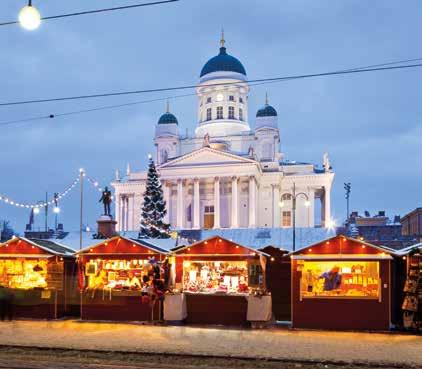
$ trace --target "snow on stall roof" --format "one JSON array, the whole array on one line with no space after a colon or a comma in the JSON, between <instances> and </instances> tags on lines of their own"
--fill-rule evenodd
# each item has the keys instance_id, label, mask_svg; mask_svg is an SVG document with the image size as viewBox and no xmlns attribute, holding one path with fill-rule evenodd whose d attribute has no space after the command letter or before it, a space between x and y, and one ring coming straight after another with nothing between
<instances>
[{"instance_id":1,"label":"snow on stall roof","mask_svg":"<svg viewBox=\"0 0 422 369\"><path fill-rule=\"evenodd\" d=\"M276 247L288 251L292 251L293 247L293 232L292 228L241 228L237 229L228 229L206 230L201 231L201 239L203 240L215 236L219 236L245 246L255 249L261 249L270 246ZM296 228L296 249L302 248L307 246L324 240L331 237L335 236L335 232L322 228Z\"/></svg>"},{"instance_id":2,"label":"snow on stall roof","mask_svg":"<svg viewBox=\"0 0 422 369\"><path fill-rule=\"evenodd\" d=\"M158 239L148 238L138 239L139 231L126 231L118 233L123 237L133 239L137 241L142 243L143 242L163 251L169 251L176 246L176 239L169 238L167 239Z\"/></svg>"}]
</instances>

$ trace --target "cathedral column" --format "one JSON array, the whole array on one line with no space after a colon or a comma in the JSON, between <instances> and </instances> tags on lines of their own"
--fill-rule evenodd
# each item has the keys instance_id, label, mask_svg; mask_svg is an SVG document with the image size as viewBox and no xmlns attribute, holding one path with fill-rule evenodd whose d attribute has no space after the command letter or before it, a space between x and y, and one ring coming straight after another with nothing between
<instances>
[{"instance_id":1,"label":"cathedral column","mask_svg":"<svg viewBox=\"0 0 422 369\"><path fill-rule=\"evenodd\" d=\"M200 229L200 197L199 182L199 178L195 178L194 181L194 200L193 198L194 203L193 216L194 216L193 223L193 228L196 229Z\"/></svg>"},{"instance_id":2,"label":"cathedral column","mask_svg":"<svg viewBox=\"0 0 422 369\"><path fill-rule=\"evenodd\" d=\"M325 228L329 227L329 226L331 222L331 187L329 186L324 186L324 224Z\"/></svg>"},{"instance_id":3,"label":"cathedral column","mask_svg":"<svg viewBox=\"0 0 422 369\"><path fill-rule=\"evenodd\" d=\"M255 177L250 175L249 180L249 223L247 227L252 228L256 227L256 188Z\"/></svg>"},{"instance_id":4,"label":"cathedral column","mask_svg":"<svg viewBox=\"0 0 422 369\"><path fill-rule=\"evenodd\" d=\"M177 226L179 229L183 229L183 217L184 213L183 196L183 183L182 179L178 179L177 182Z\"/></svg>"},{"instance_id":5,"label":"cathedral column","mask_svg":"<svg viewBox=\"0 0 422 369\"><path fill-rule=\"evenodd\" d=\"M170 188L169 183L166 182L168 181L162 181L163 193L164 199L166 203L166 209L167 211L165 216L163 220L164 220L165 223L169 223L170 215L170 207L171 209L170 200Z\"/></svg>"},{"instance_id":6,"label":"cathedral column","mask_svg":"<svg viewBox=\"0 0 422 369\"><path fill-rule=\"evenodd\" d=\"M281 227L281 220L280 218L281 212L279 204L280 200L280 190L279 185L274 185L272 186L273 190L273 227Z\"/></svg>"},{"instance_id":7,"label":"cathedral column","mask_svg":"<svg viewBox=\"0 0 422 369\"><path fill-rule=\"evenodd\" d=\"M232 197L231 224L231 228L238 228L239 224L238 219L238 201L239 203L238 194L238 177L234 176L232 178Z\"/></svg>"},{"instance_id":8,"label":"cathedral column","mask_svg":"<svg viewBox=\"0 0 422 369\"><path fill-rule=\"evenodd\" d=\"M117 226L117 230L119 231L121 230L120 213L121 215L120 206L120 194L116 193L115 192L115 196L114 194L116 200L115 207L115 219L118 223Z\"/></svg>"},{"instance_id":9,"label":"cathedral column","mask_svg":"<svg viewBox=\"0 0 422 369\"><path fill-rule=\"evenodd\" d=\"M214 228L217 229L221 228L220 221L220 179L219 177L215 177L214 182Z\"/></svg>"}]
</instances>

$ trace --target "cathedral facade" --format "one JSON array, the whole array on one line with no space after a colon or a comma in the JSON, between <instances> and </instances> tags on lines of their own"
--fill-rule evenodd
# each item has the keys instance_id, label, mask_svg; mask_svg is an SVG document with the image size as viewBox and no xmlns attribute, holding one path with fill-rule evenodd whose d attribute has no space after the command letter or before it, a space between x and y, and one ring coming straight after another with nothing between
<instances>
[{"instance_id":1,"label":"cathedral facade","mask_svg":"<svg viewBox=\"0 0 422 369\"><path fill-rule=\"evenodd\" d=\"M168 212L166 221L175 229L269 228L292 227L294 222L297 227L329 227L332 223L330 212L331 205L330 196L334 176L327 154L324 154L321 168L313 164L285 160L281 149L277 110L266 100L264 106L257 111L253 129L249 123L248 104L249 85L245 68L239 60L228 54L223 37L218 55L210 59L202 68L196 92L198 100L197 125L193 137L180 135L179 121L168 109L160 118L156 125L154 141L156 149L155 157L162 184ZM146 180L146 172L131 173L129 169L123 178L117 173L112 185L115 191L116 216L118 231L135 231L139 229L141 209Z\"/></svg>"}]
</instances>

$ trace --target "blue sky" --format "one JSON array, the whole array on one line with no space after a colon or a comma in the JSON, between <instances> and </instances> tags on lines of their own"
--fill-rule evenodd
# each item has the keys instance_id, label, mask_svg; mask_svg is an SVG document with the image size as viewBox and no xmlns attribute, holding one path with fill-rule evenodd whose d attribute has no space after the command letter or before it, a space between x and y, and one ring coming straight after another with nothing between
<instances>
[{"instance_id":1,"label":"blue sky","mask_svg":"<svg viewBox=\"0 0 422 369\"><path fill-rule=\"evenodd\" d=\"M403 2L384 0L365 1L265 0L183 0L175 4L45 22L37 32L27 32L16 26L0 28L0 73L1 79L0 102L74 95L111 91L173 86L196 83L203 64L217 53L220 28L225 29L228 52L242 60L250 79L330 71L422 56L420 45L422 3L416 0ZM345 217L343 182L352 181L351 209L376 211L385 209L389 215L402 214L421 204L422 158L419 151L422 139L421 69L414 69L292 81L253 87L250 94L249 120L253 123L256 110L263 104L266 90L279 114L282 149L287 159L321 163L323 152L328 151L336 174L333 192L333 214L339 221ZM81 166L102 184L110 183L116 168L124 171L128 161L134 171L145 169L147 153L155 151L152 142L155 123L165 108L164 101L112 110L62 117L55 119L1 127L0 143L2 155L0 193L22 202L32 202L42 199L47 192L59 191L72 182ZM0 122L11 120L169 96L162 93L146 95L81 101L0 107ZM33 0L44 16L87 9L139 3L141 1L81 0L64 1L48 0ZM171 107L182 129L192 131L196 122L196 98L189 97L172 100ZM61 219L67 229L76 229L78 224L78 197L76 190L62 201ZM23 229L29 212L0 202L0 218L10 219L16 229ZM93 225L101 210L98 204L99 193L87 186L85 223ZM0 4L0 21L14 20L24 0L2 0Z\"/></svg>"}]
</instances>

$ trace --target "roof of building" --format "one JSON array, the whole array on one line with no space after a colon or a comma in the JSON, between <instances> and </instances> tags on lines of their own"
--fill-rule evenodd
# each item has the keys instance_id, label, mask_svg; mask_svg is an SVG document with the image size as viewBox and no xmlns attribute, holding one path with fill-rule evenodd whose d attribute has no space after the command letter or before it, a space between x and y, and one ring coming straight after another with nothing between
<instances>
[{"instance_id":1,"label":"roof of building","mask_svg":"<svg viewBox=\"0 0 422 369\"><path fill-rule=\"evenodd\" d=\"M246 72L244 67L240 61L236 58L226 53L226 47L222 46L218 55L210 59L204 66L201 71L200 78L207 74L214 72L218 72L222 71L227 72L234 72L242 74L246 76Z\"/></svg>"},{"instance_id":2,"label":"roof of building","mask_svg":"<svg viewBox=\"0 0 422 369\"><path fill-rule=\"evenodd\" d=\"M66 255L72 255L74 254L74 250L60 243L49 240L35 239L31 239L29 240L36 244L45 249L47 249L59 254Z\"/></svg>"},{"instance_id":3,"label":"roof of building","mask_svg":"<svg viewBox=\"0 0 422 369\"><path fill-rule=\"evenodd\" d=\"M167 112L162 115L161 116L158 121L158 124L178 124L178 121L174 114L170 113L171 112Z\"/></svg>"},{"instance_id":4,"label":"roof of building","mask_svg":"<svg viewBox=\"0 0 422 369\"><path fill-rule=\"evenodd\" d=\"M247 247L257 250L262 249L268 246L273 246L288 251L293 250L293 232L292 228L239 228L237 229L223 229L195 231L192 233L192 237L195 241L207 239L215 236L219 236L226 239ZM334 231L330 231L324 228L296 228L296 248L300 248L323 240L335 234ZM189 231L184 231L183 236L189 239Z\"/></svg>"},{"instance_id":5,"label":"roof of building","mask_svg":"<svg viewBox=\"0 0 422 369\"><path fill-rule=\"evenodd\" d=\"M256 115L257 119L259 117L275 117L277 116L277 112L275 109L275 108L268 104L265 105L265 106L258 110L257 114Z\"/></svg>"}]
</instances>

